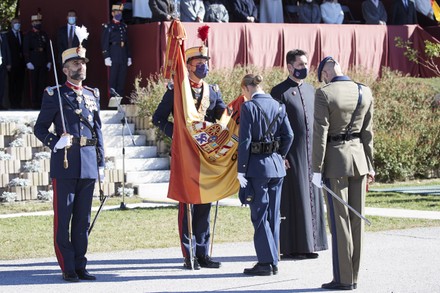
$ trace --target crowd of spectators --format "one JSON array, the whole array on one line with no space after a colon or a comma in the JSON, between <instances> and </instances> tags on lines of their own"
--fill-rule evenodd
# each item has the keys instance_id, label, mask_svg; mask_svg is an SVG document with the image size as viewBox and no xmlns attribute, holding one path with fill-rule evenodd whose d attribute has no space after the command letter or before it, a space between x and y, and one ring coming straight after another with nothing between
<instances>
[{"instance_id":1,"label":"crowd of spectators","mask_svg":"<svg viewBox=\"0 0 440 293\"><path fill-rule=\"evenodd\" d=\"M354 19L345 0L340 3L336 0L168 0L124 0L122 18L126 24L137 24L161 21L168 21L177 18L184 22L218 22L283 23L287 22L302 23L322 23L329 24L358 23L382 25L393 25L418 24L418 16L437 22L436 13L433 11L432 0L362 0L357 18L363 19ZM42 90L38 85L45 85L45 77L52 66L44 36L36 40L39 52L26 50L30 41L32 33L38 32L38 36L43 35L39 28L41 20L33 21L33 26L30 32L23 34L20 28L20 18L11 19L9 30L2 33L0 28L0 109L6 104L11 108L22 108L23 104L20 97L26 92L26 85L32 84L33 105L27 105L35 109L39 108L39 97ZM68 29L72 27L67 24L59 35L58 40L63 40L66 46L68 42ZM75 12L70 10L67 17L68 22L77 18ZM5 103L7 99L5 91L7 81L9 90L9 103ZM38 53L42 55L34 61L29 58ZM109 0L109 6L121 1ZM57 51L62 52L61 42ZM61 60L58 55L57 61Z\"/></svg>"}]
</instances>

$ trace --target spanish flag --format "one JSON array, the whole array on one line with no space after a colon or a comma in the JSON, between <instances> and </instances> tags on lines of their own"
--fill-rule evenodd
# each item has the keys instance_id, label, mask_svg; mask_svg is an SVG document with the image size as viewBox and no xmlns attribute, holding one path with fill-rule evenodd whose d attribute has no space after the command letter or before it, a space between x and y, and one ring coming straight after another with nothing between
<instances>
[{"instance_id":1,"label":"spanish flag","mask_svg":"<svg viewBox=\"0 0 440 293\"><path fill-rule=\"evenodd\" d=\"M168 197L183 203L196 204L213 202L237 193L239 189L239 183L237 179L237 169L238 123L240 106L244 101L243 97L239 97L229 105L220 121L213 123L203 121L203 117L200 117L193 101L185 60L184 40L186 39L186 32L179 20L174 20L168 32L167 47L164 76L168 78L173 77L174 83L174 127L171 151L171 165Z\"/></svg>"},{"instance_id":2,"label":"spanish flag","mask_svg":"<svg viewBox=\"0 0 440 293\"><path fill-rule=\"evenodd\" d=\"M440 22L440 8L439 4L435 1L437 0L431 0L432 6L433 11L435 20L437 20L437 22Z\"/></svg>"}]
</instances>

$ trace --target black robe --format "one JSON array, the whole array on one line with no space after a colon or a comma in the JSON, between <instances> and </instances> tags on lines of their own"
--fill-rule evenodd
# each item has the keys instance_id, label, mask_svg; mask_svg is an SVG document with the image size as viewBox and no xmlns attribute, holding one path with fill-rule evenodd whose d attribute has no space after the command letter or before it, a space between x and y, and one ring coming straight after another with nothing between
<instances>
[{"instance_id":1,"label":"black robe","mask_svg":"<svg viewBox=\"0 0 440 293\"><path fill-rule=\"evenodd\" d=\"M288 117L295 136L293 143L287 156L290 165L283 183L280 210L282 219L280 230L280 253L286 255L300 253L309 253L328 249L326 234L323 198L321 189L312 184L312 148L314 104L314 87L304 82L301 86L288 77L286 80L273 88L271 92L272 97L286 105Z\"/></svg>"}]
</instances>

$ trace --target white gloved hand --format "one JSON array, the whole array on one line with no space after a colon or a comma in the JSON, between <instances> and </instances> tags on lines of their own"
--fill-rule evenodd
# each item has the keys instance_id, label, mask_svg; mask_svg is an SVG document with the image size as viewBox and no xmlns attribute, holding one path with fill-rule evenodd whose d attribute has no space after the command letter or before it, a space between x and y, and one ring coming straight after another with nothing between
<instances>
[{"instance_id":1,"label":"white gloved hand","mask_svg":"<svg viewBox=\"0 0 440 293\"><path fill-rule=\"evenodd\" d=\"M238 173L237 178L239 181L241 187L244 188L247 186L247 182L248 182L246 178L244 176L246 175L243 173Z\"/></svg>"},{"instance_id":2,"label":"white gloved hand","mask_svg":"<svg viewBox=\"0 0 440 293\"><path fill-rule=\"evenodd\" d=\"M105 180L105 176L104 167L99 167L99 179L102 184Z\"/></svg>"},{"instance_id":3,"label":"white gloved hand","mask_svg":"<svg viewBox=\"0 0 440 293\"><path fill-rule=\"evenodd\" d=\"M322 188L322 174L320 173L313 173L312 183L317 186L317 187Z\"/></svg>"},{"instance_id":4,"label":"white gloved hand","mask_svg":"<svg viewBox=\"0 0 440 293\"><path fill-rule=\"evenodd\" d=\"M132 64L132 60L133 59L129 58L128 57L127 66L131 66Z\"/></svg>"},{"instance_id":5,"label":"white gloved hand","mask_svg":"<svg viewBox=\"0 0 440 293\"><path fill-rule=\"evenodd\" d=\"M105 65L106 66L111 66L112 65L112 61L110 57L107 57L107 59L106 57L104 61Z\"/></svg>"},{"instance_id":6,"label":"white gloved hand","mask_svg":"<svg viewBox=\"0 0 440 293\"><path fill-rule=\"evenodd\" d=\"M53 151L55 154L58 149L62 149L66 147L70 147L72 144L72 136L69 134L64 134L66 135L62 135L56 144Z\"/></svg>"},{"instance_id":7,"label":"white gloved hand","mask_svg":"<svg viewBox=\"0 0 440 293\"><path fill-rule=\"evenodd\" d=\"M2 63L2 56L0 56L0 66Z\"/></svg>"},{"instance_id":8,"label":"white gloved hand","mask_svg":"<svg viewBox=\"0 0 440 293\"><path fill-rule=\"evenodd\" d=\"M34 70L35 69L33 64L30 62L28 62L27 65L26 63L27 69L32 70Z\"/></svg>"},{"instance_id":9,"label":"white gloved hand","mask_svg":"<svg viewBox=\"0 0 440 293\"><path fill-rule=\"evenodd\" d=\"M52 70L51 69L51 63L49 62L48 61L47 66L48 71Z\"/></svg>"}]
</instances>

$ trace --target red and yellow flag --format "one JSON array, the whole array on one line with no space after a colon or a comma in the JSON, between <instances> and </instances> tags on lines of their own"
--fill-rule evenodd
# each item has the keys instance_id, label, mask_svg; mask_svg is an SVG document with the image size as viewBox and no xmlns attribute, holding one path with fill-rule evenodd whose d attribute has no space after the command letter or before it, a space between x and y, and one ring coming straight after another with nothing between
<instances>
[{"instance_id":1,"label":"red and yellow flag","mask_svg":"<svg viewBox=\"0 0 440 293\"><path fill-rule=\"evenodd\" d=\"M434 0L432 0L431 3L432 3L432 7L435 19L436 20L438 21L436 22L440 22L440 7L438 3Z\"/></svg>"},{"instance_id":2,"label":"red and yellow flag","mask_svg":"<svg viewBox=\"0 0 440 293\"><path fill-rule=\"evenodd\" d=\"M179 20L172 21L168 34L166 63L165 61L165 77L173 76L174 84L174 126L171 153L171 167L168 197L180 202L196 204L213 202L231 195L237 193L239 188L239 183L237 179L237 159L238 133L239 127L237 123L240 107L243 101L243 97L237 99L229 105L219 123L212 123L204 121L200 116L194 104L187 71L185 64L184 47L185 31Z\"/></svg>"}]
</instances>

